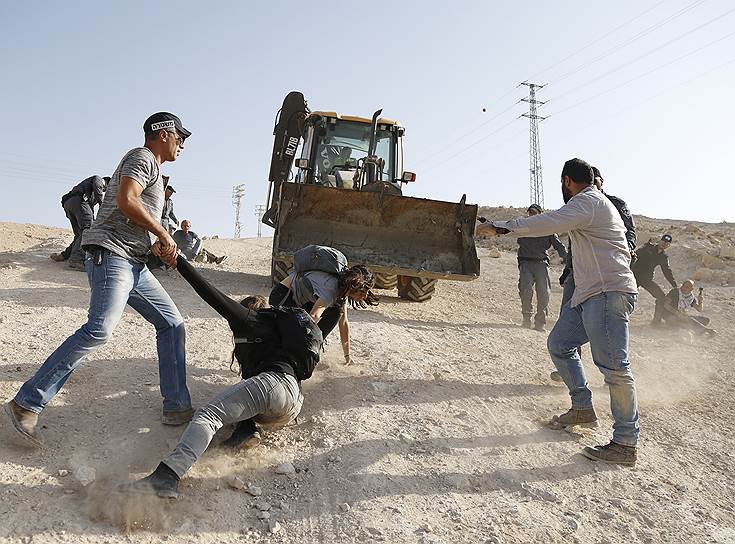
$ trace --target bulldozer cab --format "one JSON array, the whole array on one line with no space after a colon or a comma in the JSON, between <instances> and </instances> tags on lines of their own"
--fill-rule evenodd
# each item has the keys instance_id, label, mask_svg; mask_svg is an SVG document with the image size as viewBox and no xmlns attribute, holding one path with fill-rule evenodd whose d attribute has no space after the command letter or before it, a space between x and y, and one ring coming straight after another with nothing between
<instances>
[{"instance_id":1,"label":"bulldozer cab","mask_svg":"<svg viewBox=\"0 0 735 544\"><path fill-rule=\"evenodd\" d=\"M369 182L365 175L365 160L369 155L373 127L370 119L355 117L343 117L333 112L316 112L307 117L300 159L295 162L299 169L295 182L359 190L365 187ZM376 170L377 181L391 183L400 193L400 183L403 163L401 142L404 131L396 122L384 119L378 119L375 130L374 156L380 166Z\"/></svg>"}]
</instances>

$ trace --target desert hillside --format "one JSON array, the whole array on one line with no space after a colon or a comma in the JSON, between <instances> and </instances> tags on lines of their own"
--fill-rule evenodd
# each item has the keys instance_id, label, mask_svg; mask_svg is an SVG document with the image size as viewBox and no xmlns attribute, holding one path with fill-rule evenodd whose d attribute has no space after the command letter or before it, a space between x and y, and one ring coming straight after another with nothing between
<instances>
[{"instance_id":1,"label":"desert hillside","mask_svg":"<svg viewBox=\"0 0 735 544\"><path fill-rule=\"evenodd\" d=\"M161 425L154 328L128 309L110 342L90 357L40 416L47 448L39 453L15 446L5 417L0 424L0 542L17 544L191 542L212 544L254 542L527 543L735 543L735 371L733 367L735 308L735 226L637 218L641 240L670 231L676 240L669 251L676 278L695 277L706 290L706 312L719 334L711 339L685 332L650 328L654 299L643 291L631 325L631 359L637 379L642 424L639 460L635 469L595 464L578 454L584 445L608 443L611 425L608 393L586 349L583 356L601 420L599 429L570 432L548 429L548 420L570 406L566 389L548 378L552 367L543 333L521 328L513 238L480 241L482 276L474 282L439 282L436 297L424 304L407 303L385 290L379 307L350 313L356 364L344 367L338 342L333 338L318 372L304 384L305 404L297 423L265 436L261 447L236 457L217 447L222 435L183 481L181 501L128 500L113 491L118 483L150 473L184 430ZM85 320L88 301L87 277L47 258L70 242L70 232L43 226L0 223L0 397L9 400L46 357ZM233 339L225 322L199 298L176 271L157 274L186 319L188 378L195 406L238 379L228 368ZM199 265L213 283L232 296L269 292L270 239L206 240L208 249L231 256L223 265ZM562 268L553 265L550 326L557 316L561 290L555 280ZM516 216L520 210L492 208L481 214L498 219ZM294 470L279 470L275 468L289 462Z\"/></svg>"}]
</instances>

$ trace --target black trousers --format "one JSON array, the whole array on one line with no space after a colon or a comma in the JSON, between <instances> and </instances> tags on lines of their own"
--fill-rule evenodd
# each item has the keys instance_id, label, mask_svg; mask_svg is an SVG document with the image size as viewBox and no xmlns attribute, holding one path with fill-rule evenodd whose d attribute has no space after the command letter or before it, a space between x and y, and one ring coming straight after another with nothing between
<instances>
[{"instance_id":1,"label":"black trousers","mask_svg":"<svg viewBox=\"0 0 735 544\"><path fill-rule=\"evenodd\" d=\"M71 263L82 264L84 261L84 253L81 247L81 240L83 232L91 226L94 218L91 206L80 196L73 196L65 200L63 206L66 216L70 222L74 234L74 238L70 245L62 252L63 257Z\"/></svg>"},{"instance_id":2,"label":"black trousers","mask_svg":"<svg viewBox=\"0 0 735 544\"><path fill-rule=\"evenodd\" d=\"M318 324L324 338L335 328L338 323L341 313L341 306L335 304L325 309ZM269 304L272 306L297 307L290 290L279 282L272 290L269 296ZM313 307L313 302L308 302L301 307L309 313Z\"/></svg>"}]
</instances>

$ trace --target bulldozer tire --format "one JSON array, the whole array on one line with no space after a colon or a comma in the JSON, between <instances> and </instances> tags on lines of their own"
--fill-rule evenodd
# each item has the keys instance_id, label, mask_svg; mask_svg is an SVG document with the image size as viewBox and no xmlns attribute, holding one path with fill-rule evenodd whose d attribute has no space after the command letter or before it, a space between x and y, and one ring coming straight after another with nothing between
<instances>
[{"instance_id":1,"label":"bulldozer tire","mask_svg":"<svg viewBox=\"0 0 735 544\"><path fill-rule=\"evenodd\" d=\"M394 274L376 273L378 272L374 273L375 283L375 288L380 289L392 290L396 288L398 281L398 276Z\"/></svg>"},{"instance_id":2,"label":"bulldozer tire","mask_svg":"<svg viewBox=\"0 0 735 544\"><path fill-rule=\"evenodd\" d=\"M398 294L400 298L416 302L424 302L429 300L434 294L438 280L408 276L398 276Z\"/></svg>"},{"instance_id":3,"label":"bulldozer tire","mask_svg":"<svg viewBox=\"0 0 735 544\"><path fill-rule=\"evenodd\" d=\"M279 283L289 275L291 267L289 262L274 258L272 261L272 268L271 272L272 284L274 286Z\"/></svg>"}]
</instances>

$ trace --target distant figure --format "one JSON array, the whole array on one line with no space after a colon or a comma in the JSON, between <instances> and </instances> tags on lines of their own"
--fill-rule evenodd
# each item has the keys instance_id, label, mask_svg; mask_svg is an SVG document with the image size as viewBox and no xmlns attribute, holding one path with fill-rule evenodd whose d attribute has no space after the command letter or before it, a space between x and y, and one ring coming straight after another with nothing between
<instances>
[{"instance_id":1,"label":"distant figure","mask_svg":"<svg viewBox=\"0 0 735 544\"><path fill-rule=\"evenodd\" d=\"M551 284L548 273L549 257L547 251L553 246L563 261L567 259L567 251L555 233L549 236L535 237L519 237L517 255L519 271L519 280L518 287L522 305L523 327L531 329L533 313L533 294L535 286L537 308L533 325L536 330L541 332L545 330ZM544 212L538 204L532 204L527 210L528 217L534 216Z\"/></svg>"},{"instance_id":2,"label":"distant figure","mask_svg":"<svg viewBox=\"0 0 735 544\"><path fill-rule=\"evenodd\" d=\"M648 242L636 251L637 259L630 267L635 277L638 286L645 288L656 300L656 305L661 304L665 296L664 292L654 280L654 276L655 268L659 265L665 277L673 288L678 288L677 283L671 270L668 256L665 252L670 246L673 240L671 234L664 234L659 242L656 244ZM660 318L654 316L652 324L657 325L661 323ZM658 311L656 315L661 314Z\"/></svg>"},{"instance_id":3,"label":"distant figure","mask_svg":"<svg viewBox=\"0 0 735 544\"><path fill-rule=\"evenodd\" d=\"M67 261L70 268L77 270L84 271L84 253L81 247L82 233L90 227L94 219L94 208L102 203L110 177L102 177L95 175L83 180L61 198L61 203L65 213L70 222L74 236L73 240L64 251L50 255L51 259L58 262Z\"/></svg>"},{"instance_id":4,"label":"distant figure","mask_svg":"<svg viewBox=\"0 0 735 544\"><path fill-rule=\"evenodd\" d=\"M227 259L228 255L218 256L203 248L201 238L194 232L190 230L191 224L190 220L184 219L181 223L181 230L177 230L173 235L173 238L181 252L187 260L191 261L220 264Z\"/></svg>"},{"instance_id":5,"label":"distant figure","mask_svg":"<svg viewBox=\"0 0 735 544\"><path fill-rule=\"evenodd\" d=\"M708 326L711 320L704 316L688 315L689 310L693 308L700 312L704 310L703 302L704 298L703 289L700 288L697 298L693 293L695 283L691 280L685 280L680 287L670 290L661 303L656 305L656 321L660 323L662 319L671 327L685 327L702 334L715 335L716 331Z\"/></svg>"},{"instance_id":6,"label":"distant figure","mask_svg":"<svg viewBox=\"0 0 735 544\"><path fill-rule=\"evenodd\" d=\"M164 205L161 223L164 228L167 229L170 234L174 233L179 225L179 221L174 213L174 204L172 198L172 196L176 191L173 186L168 184L169 176L163 176L165 185L166 184Z\"/></svg>"}]
</instances>

